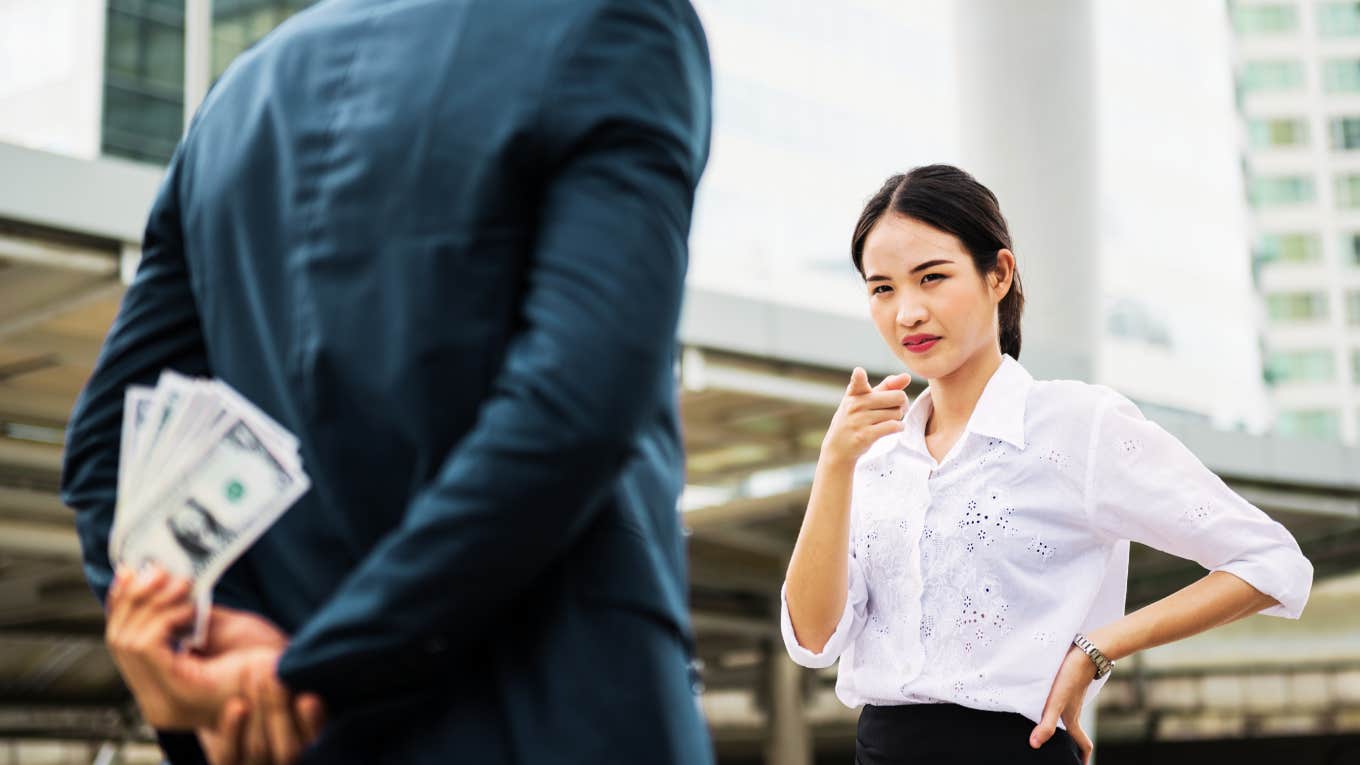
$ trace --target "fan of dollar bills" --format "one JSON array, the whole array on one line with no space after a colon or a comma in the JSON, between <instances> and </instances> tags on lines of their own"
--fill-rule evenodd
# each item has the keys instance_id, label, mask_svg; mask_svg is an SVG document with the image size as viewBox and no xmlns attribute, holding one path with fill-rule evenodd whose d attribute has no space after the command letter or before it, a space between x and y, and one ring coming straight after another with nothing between
<instances>
[{"instance_id":1,"label":"fan of dollar bills","mask_svg":"<svg viewBox=\"0 0 1360 765\"><path fill-rule=\"evenodd\" d=\"M131 386L126 391L116 509L108 553L115 563L137 568L150 563L191 580L198 613L194 641L202 641L213 588L225 570L267 530L311 486L300 459L296 437L221 380L191 379L167 370L154 388Z\"/></svg>"}]
</instances>

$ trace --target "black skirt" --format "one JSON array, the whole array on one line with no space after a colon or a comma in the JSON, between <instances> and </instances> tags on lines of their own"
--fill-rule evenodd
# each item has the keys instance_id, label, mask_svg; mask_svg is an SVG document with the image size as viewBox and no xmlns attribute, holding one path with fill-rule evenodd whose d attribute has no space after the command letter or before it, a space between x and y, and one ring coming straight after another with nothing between
<instances>
[{"instance_id":1,"label":"black skirt","mask_svg":"<svg viewBox=\"0 0 1360 765\"><path fill-rule=\"evenodd\" d=\"M1081 762L1079 749L1070 735L1060 727L1040 749L1032 749L1027 741L1036 723L1017 713L978 710L954 704L939 703L863 707L858 722L855 758L856 765L1019 765L1023 763L1050 765L1076 765Z\"/></svg>"}]
</instances>

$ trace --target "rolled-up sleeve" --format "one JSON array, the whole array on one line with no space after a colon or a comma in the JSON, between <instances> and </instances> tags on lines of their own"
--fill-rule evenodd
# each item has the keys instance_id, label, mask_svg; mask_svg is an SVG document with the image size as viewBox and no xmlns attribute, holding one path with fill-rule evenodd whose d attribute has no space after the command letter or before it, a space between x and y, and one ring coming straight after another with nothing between
<instances>
[{"instance_id":1,"label":"rolled-up sleeve","mask_svg":"<svg viewBox=\"0 0 1360 765\"><path fill-rule=\"evenodd\" d=\"M1088 459L1086 508L1093 526L1110 537L1135 541L1195 562L1210 570L1229 572L1280 603L1260 613L1298 619L1308 599L1314 570L1289 530L1234 492L1177 439L1160 426L1146 419L1132 402L1113 391L1096 413Z\"/></svg>"},{"instance_id":2,"label":"rolled-up sleeve","mask_svg":"<svg viewBox=\"0 0 1360 765\"><path fill-rule=\"evenodd\" d=\"M820 652L813 652L800 644L795 634L789 613L787 601L787 583L781 589L781 632L787 651L794 662L802 666L815 669L827 667L834 663L855 638L863 627L868 596L866 583L860 566L852 553L848 560L848 592L845 607L837 627Z\"/></svg>"}]
</instances>

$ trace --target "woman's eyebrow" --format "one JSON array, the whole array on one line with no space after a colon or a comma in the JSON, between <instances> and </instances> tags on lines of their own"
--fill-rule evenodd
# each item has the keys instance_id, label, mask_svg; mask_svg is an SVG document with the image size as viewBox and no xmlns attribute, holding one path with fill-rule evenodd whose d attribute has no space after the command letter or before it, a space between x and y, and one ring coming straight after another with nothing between
<instances>
[{"instance_id":1,"label":"woman's eyebrow","mask_svg":"<svg viewBox=\"0 0 1360 765\"><path fill-rule=\"evenodd\" d=\"M939 265L944 265L953 264L954 261L947 259L934 259L920 264L913 268L910 273L915 273Z\"/></svg>"},{"instance_id":2,"label":"woman's eyebrow","mask_svg":"<svg viewBox=\"0 0 1360 765\"><path fill-rule=\"evenodd\" d=\"M909 273L914 273L939 265L953 265L954 261L947 259L934 259L920 264L913 268ZM885 275L873 274L866 277L865 282L884 281L891 281L891 277Z\"/></svg>"}]
</instances>

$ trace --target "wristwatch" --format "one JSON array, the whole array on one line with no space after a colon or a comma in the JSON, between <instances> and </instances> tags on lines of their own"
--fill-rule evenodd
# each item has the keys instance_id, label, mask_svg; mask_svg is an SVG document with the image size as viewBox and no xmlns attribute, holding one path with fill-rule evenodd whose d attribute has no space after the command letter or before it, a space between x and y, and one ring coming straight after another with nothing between
<instances>
[{"instance_id":1,"label":"wristwatch","mask_svg":"<svg viewBox=\"0 0 1360 765\"><path fill-rule=\"evenodd\" d=\"M1072 643L1085 653L1095 665L1094 679L1100 679L1106 677L1114 669L1114 662L1109 659L1083 634L1077 634Z\"/></svg>"}]
</instances>

